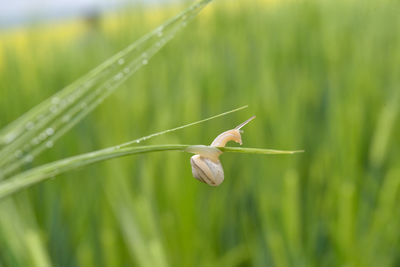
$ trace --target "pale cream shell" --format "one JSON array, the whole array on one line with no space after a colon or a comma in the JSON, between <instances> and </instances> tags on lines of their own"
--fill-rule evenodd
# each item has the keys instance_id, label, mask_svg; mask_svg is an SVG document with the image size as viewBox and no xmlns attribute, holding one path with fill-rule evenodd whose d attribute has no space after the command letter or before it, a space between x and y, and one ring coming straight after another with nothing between
<instances>
[{"instance_id":1,"label":"pale cream shell","mask_svg":"<svg viewBox=\"0 0 400 267\"><path fill-rule=\"evenodd\" d=\"M223 182L224 178L224 172L221 164L219 160L216 162L208 158L199 155L195 155L191 157L192 174L195 178L202 182L206 183L211 186L218 186Z\"/></svg>"}]
</instances>

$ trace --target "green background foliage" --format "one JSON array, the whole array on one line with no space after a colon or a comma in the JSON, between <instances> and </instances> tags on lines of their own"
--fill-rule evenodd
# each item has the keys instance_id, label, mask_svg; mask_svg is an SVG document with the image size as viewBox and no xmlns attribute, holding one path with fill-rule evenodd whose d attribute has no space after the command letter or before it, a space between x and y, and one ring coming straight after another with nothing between
<instances>
[{"instance_id":1,"label":"green background foliage","mask_svg":"<svg viewBox=\"0 0 400 267\"><path fill-rule=\"evenodd\" d=\"M31 188L0 202L0 265L9 266L322 266L399 266L400 214L398 209L400 182L399 106L400 102L400 5L394 1L272 1L214 1L205 11L111 97L48 150L32 162L32 166L117 144L248 104L248 109L235 114L153 139L147 144L208 144L220 133L254 115L258 118L244 129L243 139L245 146L295 150L304 149L307 153L292 155L269 155L224 154L221 158L225 171L225 182L219 187L213 188L192 179L188 154L179 152L152 153L104 162L62 176ZM0 41L0 126L4 126L32 107L73 81L175 13L177 9L143 9L123 11L113 15L79 24L73 34L67 34L68 26L35 26L21 33L2 33Z\"/></svg>"}]
</instances>

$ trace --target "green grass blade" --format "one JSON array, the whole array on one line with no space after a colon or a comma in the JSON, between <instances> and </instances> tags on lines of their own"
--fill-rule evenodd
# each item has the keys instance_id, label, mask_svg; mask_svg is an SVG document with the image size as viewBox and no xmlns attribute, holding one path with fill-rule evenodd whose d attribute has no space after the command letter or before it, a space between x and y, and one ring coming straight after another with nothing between
<instances>
[{"instance_id":1,"label":"green grass blade","mask_svg":"<svg viewBox=\"0 0 400 267\"><path fill-rule=\"evenodd\" d=\"M293 151L283 150L265 149L255 148L233 147L220 147L222 148L218 148L223 152L237 153L256 154L262 154L266 155L273 154L277 155L278 154L290 154L301 153L305 151L303 150L297 150Z\"/></svg>"},{"instance_id":2,"label":"green grass blade","mask_svg":"<svg viewBox=\"0 0 400 267\"><path fill-rule=\"evenodd\" d=\"M34 157L44 150L53 146L55 141L81 120L102 102L133 74L141 68L167 43L174 37L177 32L181 29L199 13L211 0L203 0L194 4L184 11L121 51L87 74L23 115L0 131L0 143L3 147L0 151L0 179L8 176L24 163L33 161Z\"/></svg>"},{"instance_id":3,"label":"green grass blade","mask_svg":"<svg viewBox=\"0 0 400 267\"><path fill-rule=\"evenodd\" d=\"M161 151L176 150L183 150L188 146L182 145L165 145L161 146L148 146L124 148L110 148L76 156L68 158L40 166L14 176L9 179L3 181L0 185L0 199L22 189L41 182L47 179L68 171L72 170L98 162L110 159L129 155Z\"/></svg>"},{"instance_id":4,"label":"green grass blade","mask_svg":"<svg viewBox=\"0 0 400 267\"><path fill-rule=\"evenodd\" d=\"M211 120L220 117L227 115L231 113L239 111L248 107L248 104L244 106L240 107L211 117L201 120L194 122L181 126L163 131L159 132L143 137L134 140L120 145L120 147L124 147L139 143L146 140L168 133L169 133L186 128L192 126Z\"/></svg>"},{"instance_id":5,"label":"green grass blade","mask_svg":"<svg viewBox=\"0 0 400 267\"><path fill-rule=\"evenodd\" d=\"M10 195L32 185L36 184L60 174L86 166L98 162L120 157L137 154L166 151L185 151L194 146L190 145L177 144L175 145L154 145L135 147L137 146L132 146L126 147L116 146L72 157L43 165L14 176L0 183L0 199ZM235 147L218 148L224 152L255 154L292 154L302 151L288 151L265 149Z\"/></svg>"}]
</instances>

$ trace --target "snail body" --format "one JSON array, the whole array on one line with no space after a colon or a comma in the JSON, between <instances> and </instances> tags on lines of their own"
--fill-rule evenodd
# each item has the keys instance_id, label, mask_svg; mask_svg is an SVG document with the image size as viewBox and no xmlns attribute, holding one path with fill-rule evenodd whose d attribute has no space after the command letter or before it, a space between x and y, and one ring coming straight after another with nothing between
<instances>
[{"instance_id":1,"label":"snail body","mask_svg":"<svg viewBox=\"0 0 400 267\"><path fill-rule=\"evenodd\" d=\"M213 141L210 146L193 146L186 151L197 154L192 156L190 160L192 168L192 173L195 178L202 182L206 183L211 186L218 186L223 182L224 178L224 173L222 165L219 159L219 155L223 153L217 147L224 147L228 141L233 141L242 145L241 128L255 118L254 116L232 129L224 132L217 136Z\"/></svg>"}]
</instances>

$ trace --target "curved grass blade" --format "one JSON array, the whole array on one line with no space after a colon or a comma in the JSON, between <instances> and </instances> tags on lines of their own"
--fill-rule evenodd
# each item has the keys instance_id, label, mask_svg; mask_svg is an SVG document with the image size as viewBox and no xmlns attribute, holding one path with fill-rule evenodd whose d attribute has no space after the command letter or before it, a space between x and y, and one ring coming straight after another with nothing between
<instances>
[{"instance_id":1,"label":"curved grass blade","mask_svg":"<svg viewBox=\"0 0 400 267\"><path fill-rule=\"evenodd\" d=\"M168 21L115 55L84 76L32 109L0 131L0 179L9 176L24 163L33 161L34 157L45 149L53 146L55 141L87 115L131 76L142 67L181 29L199 13L211 0L203 0L194 4L184 11Z\"/></svg>"},{"instance_id":2,"label":"curved grass blade","mask_svg":"<svg viewBox=\"0 0 400 267\"><path fill-rule=\"evenodd\" d=\"M147 153L165 151L183 151L187 152L191 148L197 146L177 144L175 145L156 145L136 147L137 146L131 146L125 147L117 146L101 150L72 157L46 164L17 175L0 183L0 199L4 198L27 187L37 184L57 175L83 167L94 163L111 159L130 155ZM255 154L291 154L300 152L302 151L288 151L265 149L235 147L224 147L219 149L224 152L229 152Z\"/></svg>"},{"instance_id":3,"label":"curved grass blade","mask_svg":"<svg viewBox=\"0 0 400 267\"><path fill-rule=\"evenodd\" d=\"M275 154L275 155L280 154L291 154L302 153L305 151L303 150L296 150L292 151L284 150L264 149L254 148L232 147L221 147L217 149L219 149L223 152L233 153L237 153L256 154L262 154L266 155Z\"/></svg>"},{"instance_id":4,"label":"curved grass blade","mask_svg":"<svg viewBox=\"0 0 400 267\"><path fill-rule=\"evenodd\" d=\"M163 131L159 132L143 137L134 140L120 145L120 147L124 147L129 146L136 143L136 144L154 137L164 134L176 131L182 129L199 124L216 118L227 115L231 113L239 111L248 107L248 104L244 106L240 107L211 117L201 120L194 122L181 126Z\"/></svg>"}]
</instances>

